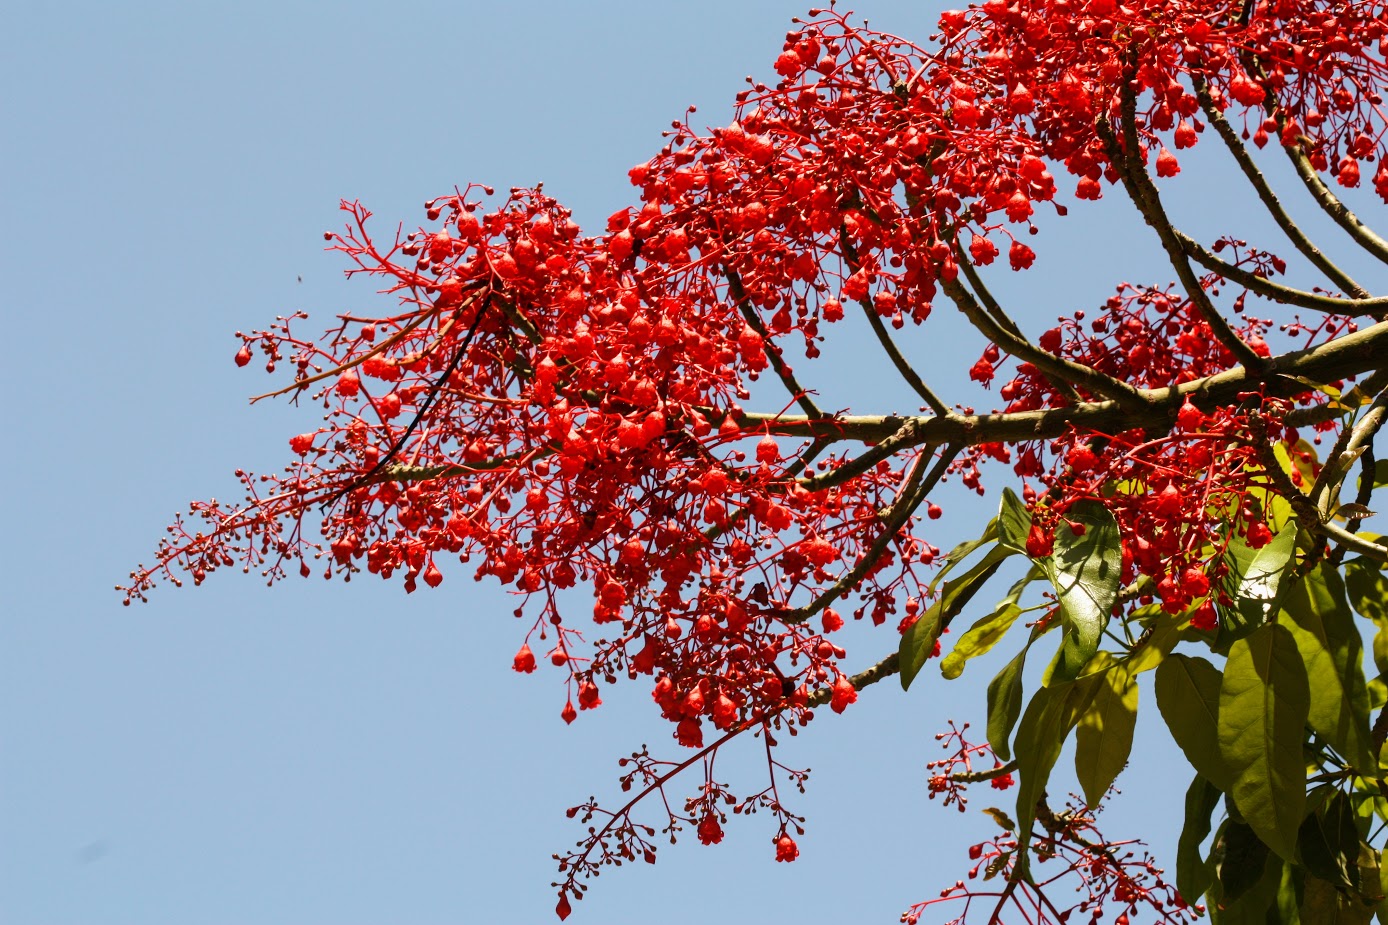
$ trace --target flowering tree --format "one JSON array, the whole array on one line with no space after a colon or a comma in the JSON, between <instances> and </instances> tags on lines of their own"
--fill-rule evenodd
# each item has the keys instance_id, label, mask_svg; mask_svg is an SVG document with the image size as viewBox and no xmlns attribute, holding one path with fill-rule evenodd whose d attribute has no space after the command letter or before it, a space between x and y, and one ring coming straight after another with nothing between
<instances>
[{"instance_id":1,"label":"flowering tree","mask_svg":"<svg viewBox=\"0 0 1388 925\"><path fill-rule=\"evenodd\" d=\"M1365 922L1384 901L1380 863L1388 781L1380 755L1388 726L1388 547L1360 527L1388 474L1373 445L1388 410L1388 297L1374 296L1295 225L1262 172L1260 156L1283 157L1349 246L1388 264L1388 246L1331 189L1361 184L1361 164L1388 202L1383 89L1388 70L1388 5L1380 0L1142 3L990 0L943 16L928 48L819 9L786 37L773 84L752 83L727 126L704 131L678 121L658 155L629 173L640 199L590 236L542 189L495 193L474 184L426 204L427 227L381 240L356 202L329 245L397 298L378 316L344 315L322 336L302 335L302 313L242 337L236 364L292 365L291 381L269 394L322 405L325 424L288 440L294 459L282 475L239 474L244 503L197 502L124 589L128 604L156 583L236 565L266 576L369 573L437 588L455 559L513 589L526 623L513 668L528 674L543 660L568 675L564 720L600 705L605 687L644 676L681 752L622 759L625 804L575 806L588 835L558 860L561 919L603 866L655 855L654 837L691 827L703 843L718 843L731 816L761 812L778 861L794 861L802 820L785 798L805 774L776 760L775 743L825 706L842 714L868 685L894 675L908 688L960 614L971 616L937 664L947 679L998 645L1016 653L988 687L985 743L952 726L928 786L952 804L971 783L1016 790L1015 815L993 810L999 834L971 848L969 878L903 913L908 923L939 910L956 921L1193 920L1205 907L1216 921ZM1170 287L1122 283L1102 307L1051 323L1002 306L986 280L1005 249L1012 272L1032 266L1036 210L1053 209L1063 182L1083 201L1117 190L1134 202L1178 280ZM1148 672L1171 736L1194 770L1172 879L1128 842L1099 835L1094 813L1128 760L1141 675ZM1238 239L1199 242L1172 224L1156 182L1181 172L1177 154L1211 132L1318 282L1304 289L1283 281L1283 259ZM798 375L847 312L862 313L890 365L921 401L916 415L827 411ZM987 414L950 404L897 347L892 330L929 323L936 307L958 310L990 343L967 376L997 389L1000 407ZM935 488L950 477L983 495L985 471L998 483L998 515L947 555L929 542ZM714 773L717 751L739 735L761 740L770 776L737 796ZM893 627L886 655L853 660L835 639L847 616ZM1073 732L1082 796L1062 807L1047 797L1047 778ZM993 609L970 604L1011 559L1018 577ZM752 411L750 384L766 377L785 398ZM1362 632L1372 624L1375 679L1365 679Z\"/></svg>"}]
</instances>

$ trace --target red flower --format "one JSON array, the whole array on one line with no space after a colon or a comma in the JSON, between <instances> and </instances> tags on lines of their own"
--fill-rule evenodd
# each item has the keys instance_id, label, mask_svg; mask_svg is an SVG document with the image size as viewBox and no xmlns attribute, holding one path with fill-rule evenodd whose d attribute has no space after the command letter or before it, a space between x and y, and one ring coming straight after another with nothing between
<instances>
[{"instance_id":1,"label":"red flower","mask_svg":"<svg viewBox=\"0 0 1388 925\"><path fill-rule=\"evenodd\" d=\"M527 644L523 644L516 654L513 660L513 670L522 673L530 673L536 670L536 659L533 652Z\"/></svg>"},{"instance_id":2,"label":"red flower","mask_svg":"<svg viewBox=\"0 0 1388 925\"><path fill-rule=\"evenodd\" d=\"M858 692L848 678L841 675L834 683L830 706L833 711L839 714L843 713L847 706L855 702L858 697Z\"/></svg>"}]
</instances>

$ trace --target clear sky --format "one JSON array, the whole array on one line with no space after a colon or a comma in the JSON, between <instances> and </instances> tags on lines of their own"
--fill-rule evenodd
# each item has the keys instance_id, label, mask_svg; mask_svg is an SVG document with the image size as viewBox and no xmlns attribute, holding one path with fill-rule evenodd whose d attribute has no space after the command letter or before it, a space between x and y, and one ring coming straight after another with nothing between
<instances>
[{"instance_id":1,"label":"clear sky","mask_svg":"<svg viewBox=\"0 0 1388 925\"><path fill-rule=\"evenodd\" d=\"M324 326L336 311L372 312L387 305L320 248L341 197L362 199L385 227L422 221L421 202L473 179L502 188L543 182L590 227L632 199L625 171L660 147L660 130L694 103L706 125L725 124L745 74L767 75L798 2L472 2L397 4L16 3L0 39L0 295L8 346L0 372L6 393L0 633L0 919L9 925L551 922L555 854L583 833L562 811L590 795L616 798L616 759L647 742L665 756L679 751L640 683L604 691L605 706L565 728L560 674L514 675L509 662L522 634L505 593L456 569L439 589L405 596L398 583L295 581L268 591L256 578L221 572L203 589L161 587L148 605L122 609L112 587L150 553L171 513L193 498L234 494L233 468L272 470L287 460L287 436L316 427L314 410L245 404L269 379L233 366L234 333L302 308ZM775 865L768 819L734 820L716 848L686 836L653 866L608 871L576 910L577 922L895 921L901 910L964 875L967 849L990 825L976 808L1013 799L981 791L965 815L926 800L924 763L938 755L933 736L950 716L978 722L993 661L948 684L928 672L907 697L891 682L870 690L841 718L825 712L781 757L815 771L795 808L809 817L799 862ZM1110 202L1046 222L1035 271L998 280L1031 330L1103 299L1120 279L1167 281L1151 235L1113 195ZM1161 729L1147 688L1138 749L1109 822L1115 834L1144 834L1169 861L1187 772ZM850 325L809 378L831 406L882 411L911 405ZM1202 236L1263 227L1228 188L1229 166L1209 144L1170 187L1187 228ZM945 317L905 343L946 385L978 355L982 342ZM874 25L925 40L939 5L863 0ZM936 546L975 533L991 507L946 490ZM865 666L896 647L888 630L855 635L849 663ZM751 750L722 764L735 789L759 788ZM945 391L956 401L987 403L962 383Z\"/></svg>"}]
</instances>

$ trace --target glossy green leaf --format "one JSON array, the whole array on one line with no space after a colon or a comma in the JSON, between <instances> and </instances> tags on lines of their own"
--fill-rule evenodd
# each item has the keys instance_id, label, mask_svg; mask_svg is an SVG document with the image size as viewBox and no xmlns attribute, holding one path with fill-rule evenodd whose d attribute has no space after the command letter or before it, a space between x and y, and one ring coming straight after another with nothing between
<instances>
[{"instance_id":1,"label":"glossy green leaf","mask_svg":"<svg viewBox=\"0 0 1388 925\"><path fill-rule=\"evenodd\" d=\"M1003 561L1014 553L1000 546L994 546L984 558L963 575L945 583L940 596L902 636L899 646L900 679L903 690L907 690L931 654L943 627L947 625L997 571Z\"/></svg>"},{"instance_id":2,"label":"glossy green leaf","mask_svg":"<svg viewBox=\"0 0 1388 925\"><path fill-rule=\"evenodd\" d=\"M1051 676L1051 682L1074 679L1097 650L1102 634L1110 618L1120 585L1121 545L1117 523L1107 508L1095 501L1080 501L1067 510L1066 517L1084 528L1083 534L1078 534L1064 521L1056 528L1053 555L1044 562L1061 607L1062 623L1065 631L1059 660Z\"/></svg>"},{"instance_id":3,"label":"glossy green leaf","mask_svg":"<svg viewBox=\"0 0 1388 925\"><path fill-rule=\"evenodd\" d=\"M1222 680L1219 670L1205 659L1174 652L1157 667L1154 685L1158 707L1175 741L1196 771L1222 792L1227 792L1232 785L1232 777L1221 756L1218 737L1219 697Z\"/></svg>"},{"instance_id":4,"label":"glossy green leaf","mask_svg":"<svg viewBox=\"0 0 1388 925\"><path fill-rule=\"evenodd\" d=\"M957 641L950 652L941 660L941 672L945 678L953 680L960 676L969 660L987 653L1005 636L1023 611L1017 603L1028 584L1045 576L1039 566L1033 566L1025 576L1014 584L1005 598L1000 601L993 612L975 622Z\"/></svg>"},{"instance_id":5,"label":"glossy green leaf","mask_svg":"<svg viewBox=\"0 0 1388 925\"><path fill-rule=\"evenodd\" d=\"M1119 666L1103 673L1087 709L1081 716L1077 725L1075 763L1077 775L1087 803L1097 807L1127 762L1131 749L1138 707L1139 691L1135 679Z\"/></svg>"},{"instance_id":6,"label":"glossy green leaf","mask_svg":"<svg viewBox=\"0 0 1388 925\"><path fill-rule=\"evenodd\" d=\"M1282 579L1295 548L1298 524L1293 520L1287 522L1270 542L1256 550L1250 548L1240 539L1232 540L1225 551L1225 561L1229 570L1223 584L1225 592L1235 600L1238 620L1242 628L1252 628L1263 624L1279 605Z\"/></svg>"},{"instance_id":7,"label":"glossy green leaf","mask_svg":"<svg viewBox=\"0 0 1388 925\"><path fill-rule=\"evenodd\" d=\"M1007 664L989 684L987 690L987 736L990 747L999 758L1005 761L1011 758L1010 738L1012 730L1021 712L1023 695L1022 678L1028 649L1024 648Z\"/></svg>"},{"instance_id":8,"label":"glossy green leaf","mask_svg":"<svg viewBox=\"0 0 1388 925\"><path fill-rule=\"evenodd\" d=\"M1132 618L1147 625L1137 645L1126 660L1126 670L1133 676L1157 667L1169 655L1188 625L1186 615L1165 613L1158 604L1136 610Z\"/></svg>"},{"instance_id":9,"label":"glossy green leaf","mask_svg":"<svg viewBox=\"0 0 1388 925\"><path fill-rule=\"evenodd\" d=\"M1360 559L1354 559L1344 564L1344 576L1348 597L1355 610L1363 616L1380 625L1388 622L1388 576L1378 568L1377 564Z\"/></svg>"},{"instance_id":10,"label":"glossy green leaf","mask_svg":"<svg viewBox=\"0 0 1388 925\"><path fill-rule=\"evenodd\" d=\"M1220 799L1221 792L1202 775L1197 774L1186 792L1184 825L1178 842L1176 861L1176 878L1177 888L1188 903L1195 904L1209 887L1212 877L1210 868L1199 849L1211 830L1211 816Z\"/></svg>"},{"instance_id":11,"label":"glossy green leaf","mask_svg":"<svg viewBox=\"0 0 1388 925\"><path fill-rule=\"evenodd\" d=\"M1388 459L1377 459L1375 462L1372 488L1375 489L1388 486ZM1362 474L1359 483L1362 487Z\"/></svg>"},{"instance_id":12,"label":"glossy green leaf","mask_svg":"<svg viewBox=\"0 0 1388 925\"><path fill-rule=\"evenodd\" d=\"M1010 488L1003 488L998 519L998 543L1012 549L1017 553L1026 554L1026 542L1031 529L1032 517L1026 506Z\"/></svg>"},{"instance_id":13,"label":"glossy green leaf","mask_svg":"<svg viewBox=\"0 0 1388 925\"><path fill-rule=\"evenodd\" d=\"M1297 834L1302 820L1305 801L1305 772L1302 749L1310 696L1304 665L1291 632L1280 624L1267 623L1232 644L1225 667L1219 698L1218 735L1220 755L1231 776L1230 796L1260 839L1285 860L1294 859Z\"/></svg>"},{"instance_id":14,"label":"glossy green leaf","mask_svg":"<svg viewBox=\"0 0 1388 925\"><path fill-rule=\"evenodd\" d=\"M1344 585L1335 567L1323 562L1303 579L1290 583L1283 605L1289 620L1284 623L1292 633L1303 659L1308 677L1316 679L1311 688L1307 723L1353 766L1365 770L1374 770L1377 764L1372 752L1367 687L1362 668L1362 643L1349 608Z\"/></svg>"},{"instance_id":15,"label":"glossy green leaf","mask_svg":"<svg viewBox=\"0 0 1388 925\"><path fill-rule=\"evenodd\" d=\"M991 614L976 622L957 642L951 652L942 659L940 668L944 678L951 680L957 679L963 672L968 660L991 650L996 643L1001 640L1023 611L1016 603L1007 603Z\"/></svg>"}]
</instances>

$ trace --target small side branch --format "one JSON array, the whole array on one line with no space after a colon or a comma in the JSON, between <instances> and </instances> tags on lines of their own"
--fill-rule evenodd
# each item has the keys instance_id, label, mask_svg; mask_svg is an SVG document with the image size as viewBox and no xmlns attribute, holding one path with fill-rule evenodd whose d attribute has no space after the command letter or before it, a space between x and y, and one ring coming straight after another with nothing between
<instances>
[{"instance_id":1,"label":"small side branch","mask_svg":"<svg viewBox=\"0 0 1388 925\"><path fill-rule=\"evenodd\" d=\"M1207 269L1245 287L1250 291L1279 302L1313 310L1353 317L1368 316L1380 321L1388 310L1388 297L1371 297L1346 299L1302 290L1275 282L1222 260L1184 233L1177 231L1176 235L1186 254Z\"/></svg>"},{"instance_id":2,"label":"small side branch","mask_svg":"<svg viewBox=\"0 0 1388 925\"><path fill-rule=\"evenodd\" d=\"M739 274L729 267L724 267L724 273L729 285L729 293L737 303L745 320L763 339L770 364L796 403L811 417L824 417L823 413L809 395L808 391L799 384L781 354L781 347L773 342L760 316L748 300Z\"/></svg>"},{"instance_id":3,"label":"small side branch","mask_svg":"<svg viewBox=\"0 0 1388 925\"><path fill-rule=\"evenodd\" d=\"M959 447L946 446L927 474L926 467L931 455L927 449L920 455L907 478L894 504L881 518L883 522L882 531L850 570L806 606L781 617L786 624L801 623L828 607L833 601L845 595L857 586L882 557L890 543L894 541L911 516L938 482L959 452Z\"/></svg>"},{"instance_id":4,"label":"small side branch","mask_svg":"<svg viewBox=\"0 0 1388 925\"><path fill-rule=\"evenodd\" d=\"M1081 386L1093 393L1115 401L1126 407L1135 409L1146 403L1143 393L1131 385L1102 373L1092 368L1048 353L1007 330L982 308L972 294L957 280L941 283L944 291L973 325L991 341L1014 356L1032 364L1050 376Z\"/></svg>"},{"instance_id":5,"label":"small side branch","mask_svg":"<svg viewBox=\"0 0 1388 925\"><path fill-rule=\"evenodd\" d=\"M893 653L877 663L861 672L847 678L856 690L860 690L886 678L896 675L900 670L898 653ZM808 700L809 706L821 706L830 702L833 692L831 687L823 687L811 694Z\"/></svg>"},{"instance_id":6,"label":"small side branch","mask_svg":"<svg viewBox=\"0 0 1388 925\"><path fill-rule=\"evenodd\" d=\"M1119 173L1130 198L1148 225L1154 229L1183 288L1216 337L1243 366L1257 370L1263 369L1267 362L1236 335L1211 301L1194 272L1162 204L1158 193L1138 155L1139 143L1136 126L1135 95L1126 81L1121 95L1123 140L1121 145L1105 116L1096 121L1096 128L1105 145L1110 161Z\"/></svg>"},{"instance_id":7,"label":"small side branch","mask_svg":"<svg viewBox=\"0 0 1388 925\"><path fill-rule=\"evenodd\" d=\"M936 415L943 417L950 415L949 407L927 385L899 350L872 304L866 298L858 301L878 341L900 374L907 383ZM841 248L846 263L856 272L859 268L857 254L849 240L846 229L840 229Z\"/></svg>"},{"instance_id":8,"label":"small side branch","mask_svg":"<svg viewBox=\"0 0 1388 925\"><path fill-rule=\"evenodd\" d=\"M1271 217L1300 253L1339 288L1357 299L1367 299L1370 293L1355 282L1349 275L1325 256L1290 217L1234 130L1209 94L1208 87L1202 79L1194 78L1194 84L1197 97L1208 120L1233 156ZM1200 260L1196 254L1190 255Z\"/></svg>"},{"instance_id":9,"label":"small side branch","mask_svg":"<svg viewBox=\"0 0 1388 925\"><path fill-rule=\"evenodd\" d=\"M985 310L1003 329L1039 353L1045 353L1038 347L1034 347L1015 323L1006 313L988 288L956 238L954 242L955 259ZM1059 394L1074 404L1082 400L1069 381L1062 377L1042 368L1042 373Z\"/></svg>"}]
</instances>

